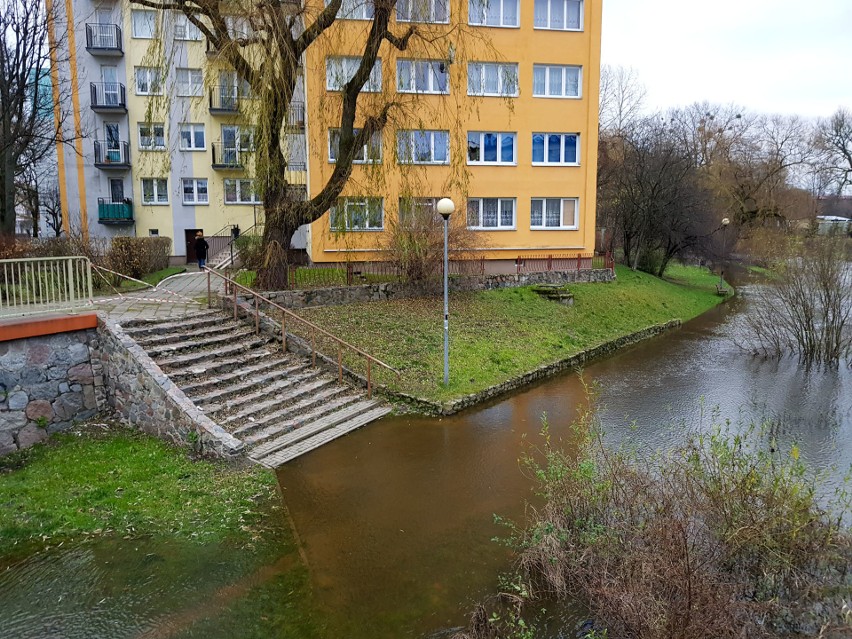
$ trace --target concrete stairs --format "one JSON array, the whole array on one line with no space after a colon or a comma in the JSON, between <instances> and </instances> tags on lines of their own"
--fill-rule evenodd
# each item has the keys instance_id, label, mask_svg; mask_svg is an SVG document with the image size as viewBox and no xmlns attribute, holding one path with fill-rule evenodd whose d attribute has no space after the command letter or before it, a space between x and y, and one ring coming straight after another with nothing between
<instances>
[{"instance_id":1,"label":"concrete stairs","mask_svg":"<svg viewBox=\"0 0 852 639\"><path fill-rule=\"evenodd\" d=\"M231 319L219 311L205 311L178 320L137 320L123 324L124 331L136 341L195 405L220 426L244 442L249 458L267 467L275 468L332 440L390 413L392 408L380 401L366 398L364 390L339 383L336 377L311 365L309 358L281 352L280 344L263 335L255 335L253 327Z\"/></svg>"}]
</instances>

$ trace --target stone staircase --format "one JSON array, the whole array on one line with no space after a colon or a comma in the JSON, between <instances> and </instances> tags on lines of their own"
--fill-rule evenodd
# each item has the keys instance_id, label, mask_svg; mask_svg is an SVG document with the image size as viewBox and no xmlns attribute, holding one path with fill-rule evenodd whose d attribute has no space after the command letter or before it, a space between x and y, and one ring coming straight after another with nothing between
<instances>
[{"instance_id":1,"label":"stone staircase","mask_svg":"<svg viewBox=\"0 0 852 639\"><path fill-rule=\"evenodd\" d=\"M253 327L232 319L218 311L205 311L176 320L137 320L123 324L124 331L135 340L195 405L220 426L244 442L249 458L267 467L275 468L332 440L390 413L392 409L382 401L367 399L365 391L338 382L337 378L319 368L312 368L309 358L281 352L280 344L263 335L255 335Z\"/></svg>"}]
</instances>

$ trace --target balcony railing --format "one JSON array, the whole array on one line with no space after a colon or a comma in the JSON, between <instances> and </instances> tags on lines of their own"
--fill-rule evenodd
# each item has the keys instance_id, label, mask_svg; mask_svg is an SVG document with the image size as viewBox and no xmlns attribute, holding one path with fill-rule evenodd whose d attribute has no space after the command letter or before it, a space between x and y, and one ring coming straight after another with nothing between
<instances>
[{"instance_id":1,"label":"balcony railing","mask_svg":"<svg viewBox=\"0 0 852 639\"><path fill-rule=\"evenodd\" d=\"M98 222L102 224L113 225L126 225L133 224L133 208L132 201L128 198L118 202L114 202L107 198L98 198Z\"/></svg>"},{"instance_id":2,"label":"balcony railing","mask_svg":"<svg viewBox=\"0 0 852 639\"><path fill-rule=\"evenodd\" d=\"M94 55L115 56L119 56L123 55L122 42L122 33L121 29L118 25L110 24L86 24L86 47L88 51Z\"/></svg>"},{"instance_id":3,"label":"balcony railing","mask_svg":"<svg viewBox=\"0 0 852 639\"><path fill-rule=\"evenodd\" d=\"M243 149L232 146L225 146L220 143L214 143L211 145L212 155L212 168L216 169L233 170L243 169L245 160L250 152L248 149Z\"/></svg>"},{"instance_id":4,"label":"balcony railing","mask_svg":"<svg viewBox=\"0 0 852 639\"><path fill-rule=\"evenodd\" d=\"M109 113L127 113L126 96L125 85L116 82L98 83L93 82L90 86L91 94L91 107L93 111Z\"/></svg>"},{"instance_id":5,"label":"balcony railing","mask_svg":"<svg viewBox=\"0 0 852 639\"><path fill-rule=\"evenodd\" d=\"M209 98L209 110L211 114L235 114L240 112L240 107L242 103L250 98L233 86L216 86L210 91Z\"/></svg>"},{"instance_id":6,"label":"balcony railing","mask_svg":"<svg viewBox=\"0 0 852 639\"><path fill-rule=\"evenodd\" d=\"M285 171L285 177L288 184L292 187L303 187L307 185L307 168L305 163L289 163Z\"/></svg>"},{"instance_id":7,"label":"balcony railing","mask_svg":"<svg viewBox=\"0 0 852 639\"><path fill-rule=\"evenodd\" d=\"M293 130L305 130L305 105L301 102L291 102L290 105L287 120L287 127Z\"/></svg>"},{"instance_id":8,"label":"balcony railing","mask_svg":"<svg viewBox=\"0 0 852 639\"><path fill-rule=\"evenodd\" d=\"M109 144L104 141L94 141L94 165L98 168L106 170L125 170L130 168L129 145L127 142L118 142L117 146L113 143Z\"/></svg>"}]
</instances>

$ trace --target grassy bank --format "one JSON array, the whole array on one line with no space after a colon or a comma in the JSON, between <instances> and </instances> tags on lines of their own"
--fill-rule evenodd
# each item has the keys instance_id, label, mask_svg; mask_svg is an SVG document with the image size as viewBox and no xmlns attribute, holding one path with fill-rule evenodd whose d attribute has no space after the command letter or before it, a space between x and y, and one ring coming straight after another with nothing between
<instances>
[{"instance_id":1,"label":"grassy bank","mask_svg":"<svg viewBox=\"0 0 852 639\"><path fill-rule=\"evenodd\" d=\"M225 464L191 460L186 452L153 438L120 428L89 426L77 434L56 434L49 443L0 459L0 547L7 549L13 544L30 541L47 542L97 535L139 536L162 535L211 543L227 541L242 544L250 543L264 528L280 526L280 513L272 512L276 497L275 478L256 466L241 471Z\"/></svg>"},{"instance_id":2,"label":"grassy bank","mask_svg":"<svg viewBox=\"0 0 852 639\"><path fill-rule=\"evenodd\" d=\"M670 282L617 266L617 281L605 284L585 284L569 286L575 297L575 305L569 308L544 299L527 288L455 294L450 299L450 357L451 379L449 387L442 386L442 300L438 298L376 302L303 310L303 315L346 340L366 350L402 372L401 382L383 378L393 388L435 401L444 401L479 391L539 367L629 333L674 319L688 320L710 309L722 300L715 293L716 276L705 269L672 266L668 274Z\"/></svg>"}]
</instances>

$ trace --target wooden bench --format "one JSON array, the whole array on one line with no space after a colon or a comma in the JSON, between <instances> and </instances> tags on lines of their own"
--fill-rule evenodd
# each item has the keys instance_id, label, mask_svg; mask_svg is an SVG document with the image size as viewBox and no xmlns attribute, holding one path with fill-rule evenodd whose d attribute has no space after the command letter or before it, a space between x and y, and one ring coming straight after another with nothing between
<instances>
[{"instance_id":1,"label":"wooden bench","mask_svg":"<svg viewBox=\"0 0 852 639\"><path fill-rule=\"evenodd\" d=\"M727 287L722 284L717 283L716 286L716 294L720 296L727 296L729 291Z\"/></svg>"}]
</instances>

